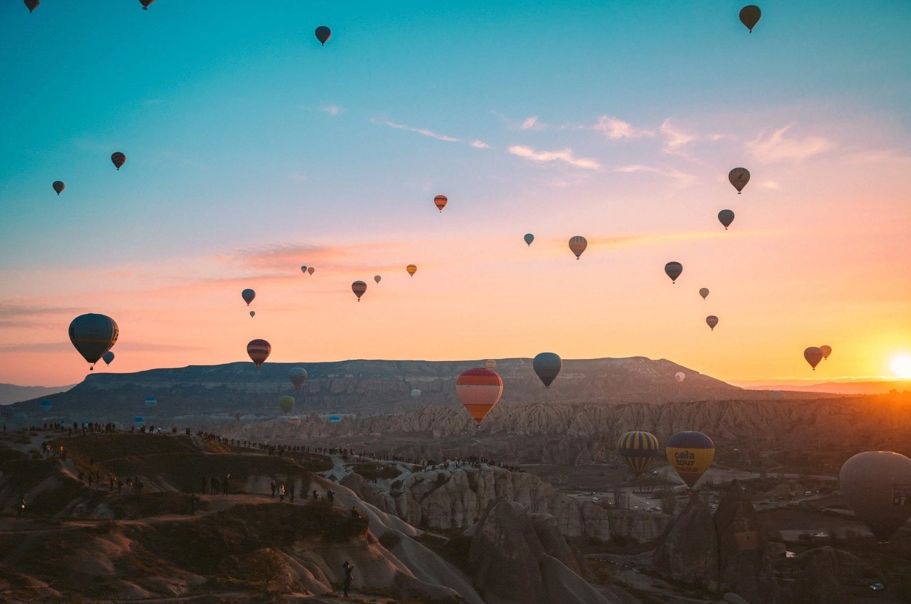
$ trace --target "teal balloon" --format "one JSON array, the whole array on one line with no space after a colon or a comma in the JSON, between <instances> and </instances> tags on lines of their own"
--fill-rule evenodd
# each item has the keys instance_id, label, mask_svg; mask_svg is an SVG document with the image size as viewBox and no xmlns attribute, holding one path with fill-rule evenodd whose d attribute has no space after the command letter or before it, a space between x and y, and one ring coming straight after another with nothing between
<instances>
[{"instance_id":1,"label":"teal balloon","mask_svg":"<svg viewBox=\"0 0 911 604\"><path fill-rule=\"evenodd\" d=\"M530 246L534 240L535 238L533 234L529 233L528 233L524 235L524 240L528 246Z\"/></svg>"},{"instance_id":2,"label":"teal balloon","mask_svg":"<svg viewBox=\"0 0 911 604\"><path fill-rule=\"evenodd\" d=\"M548 388L561 371L562 365L562 360L560 356L551 352L542 352L535 356L533 360L533 369L546 388Z\"/></svg>"}]
</instances>

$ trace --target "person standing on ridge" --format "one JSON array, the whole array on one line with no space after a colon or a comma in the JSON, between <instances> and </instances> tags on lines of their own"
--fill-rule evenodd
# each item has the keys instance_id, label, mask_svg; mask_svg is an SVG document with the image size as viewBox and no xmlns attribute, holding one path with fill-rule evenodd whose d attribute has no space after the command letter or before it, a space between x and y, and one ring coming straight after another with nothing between
<instances>
[{"instance_id":1,"label":"person standing on ridge","mask_svg":"<svg viewBox=\"0 0 911 604\"><path fill-rule=\"evenodd\" d=\"M348 597L351 586L353 571L354 566L346 560L342 565L344 573L343 592L344 597L347 598Z\"/></svg>"}]
</instances>

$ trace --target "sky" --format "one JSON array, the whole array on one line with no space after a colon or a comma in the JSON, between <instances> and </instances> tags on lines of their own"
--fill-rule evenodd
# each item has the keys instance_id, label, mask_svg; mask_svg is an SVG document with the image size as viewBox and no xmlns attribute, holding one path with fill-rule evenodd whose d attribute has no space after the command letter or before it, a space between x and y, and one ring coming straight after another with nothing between
<instances>
[{"instance_id":1,"label":"sky","mask_svg":"<svg viewBox=\"0 0 911 604\"><path fill-rule=\"evenodd\" d=\"M52 385L80 382L89 368L67 339L68 322L85 311L108 314L121 328L113 365L95 370L120 372L246 360L246 342L257 337L272 342L272 361L307 362L357 358L454 359L528 357L546 349L567 358L642 356L667 359L722 379L747 383L887 377L896 358L911 354L910 197L906 182L911 170L911 4L904 2L762 2L763 17L751 34L737 19L740 4L729 2L347 2L160 0L143 12L137 2L44 0L33 14L13 0L0 5L0 382ZM829 344L835 352L813 372L802 358L804 347ZM729 169L746 166L753 177L740 196L726 180ZM590 245L578 262L566 244L572 235L585 235ZM685 266L675 285L662 272L671 259ZM715 216L728 207L737 217L726 232ZM322 48L312 32L325 23L333 36ZM349 286L357 278L369 284L359 304ZM129 158L118 172L109 159L118 149ZM247 286L258 293L249 309L239 294ZM442 214L432 204L440 192L450 199ZM714 332L703 321L711 313L721 318ZM58 178L67 184L59 198L50 187Z\"/></svg>"}]
</instances>

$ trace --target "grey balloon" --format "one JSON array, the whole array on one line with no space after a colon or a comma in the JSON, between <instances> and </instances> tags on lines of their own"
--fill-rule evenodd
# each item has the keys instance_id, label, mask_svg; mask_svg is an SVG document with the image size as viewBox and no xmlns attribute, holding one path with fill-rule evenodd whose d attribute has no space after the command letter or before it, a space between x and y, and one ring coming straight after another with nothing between
<instances>
[{"instance_id":1,"label":"grey balloon","mask_svg":"<svg viewBox=\"0 0 911 604\"><path fill-rule=\"evenodd\" d=\"M911 459L901 454L888 451L869 451L856 454L842 465L839 475L839 485L842 496L846 502L854 511L857 518L865 523L881 542L889 540L911 515Z\"/></svg>"}]
</instances>

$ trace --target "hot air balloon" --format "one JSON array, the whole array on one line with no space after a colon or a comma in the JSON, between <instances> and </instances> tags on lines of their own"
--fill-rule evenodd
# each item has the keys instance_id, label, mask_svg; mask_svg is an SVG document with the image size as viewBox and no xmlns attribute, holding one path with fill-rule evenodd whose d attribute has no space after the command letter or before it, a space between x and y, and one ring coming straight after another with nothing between
<instances>
[{"instance_id":1,"label":"hot air balloon","mask_svg":"<svg viewBox=\"0 0 911 604\"><path fill-rule=\"evenodd\" d=\"M562 367L562 362L561 357L554 353L550 352L542 352L535 356L533 360L533 369L547 389L558 375Z\"/></svg>"},{"instance_id":2,"label":"hot air balloon","mask_svg":"<svg viewBox=\"0 0 911 604\"><path fill-rule=\"evenodd\" d=\"M823 360L827 360L830 355L832 351L831 347L827 345L823 345L819 347L823 354Z\"/></svg>"},{"instance_id":3,"label":"hot air balloon","mask_svg":"<svg viewBox=\"0 0 911 604\"><path fill-rule=\"evenodd\" d=\"M413 277L417 270L417 266L413 264L409 264L408 266L407 264L406 271L407 271L409 275Z\"/></svg>"},{"instance_id":4,"label":"hot air balloon","mask_svg":"<svg viewBox=\"0 0 911 604\"><path fill-rule=\"evenodd\" d=\"M353 292L356 295L358 303L363 294L366 293L367 285L364 281L357 281L353 282L351 287Z\"/></svg>"},{"instance_id":5,"label":"hot air balloon","mask_svg":"<svg viewBox=\"0 0 911 604\"><path fill-rule=\"evenodd\" d=\"M533 242L535 238L535 236L531 233L526 233L523 238L527 245L530 246Z\"/></svg>"},{"instance_id":6,"label":"hot air balloon","mask_svg":"<svg viewBox=\"0 0 911 604\"><path fill-rule=\"evenodd\" d=\"M46 412L49 411L52 407L52 401L49 399L45 399L40 402L40 406L42 410Z\"/></svg>"},{"instance_id":7,"label":"hot air balloon","mask_svg":"<svg viewBox=\"0 0 911 604\"><path fill-rule=\"evenodd\" d=\"M315 270L316 269L312 266L309 266L307 269L308 274L312 276L314 274Z\"/></svg>"},{"instance_id":8,"label":"hot air balloon","mask_svg":"<svg viewBox=\"0 0 911 604\"><path fill-rule=\"evenodd\" d=\"M585 237L577 235L570 238L569 243L569 247L574 254L578 260L587 247L588 243Z\"/></svg>"},{"instance_id":9,"label":"hot air balloon","mask_svg":"<svg viewBox=\"0 0 911 604\"><path fill-rule=\"evenodd\" d=\"M249 314L251 318L255 317L256 311L250 309Z\"/></svg>"},{"instance_id":10,"label":"hot air balloon","mask_svg":"<svg viewBox=\"0 0 911 604\"><path fill-rule=\"evenodd\" d=\"M148 7L156 0L139 0L143 8L143 10L148 10Z\"/></svg>"},{"instance_id":11,"label":"hot air balloon","mask_svg":"<svg viewBox=\"0 0 911 604\"><path fill-rule=\"evenodd\" d=\"M31 13L39 6L40 2L40 0L24 0L24 3L30 13Z\"/></svg>"},{"instance_id":12,"label":"hot air balloon","mask_svg":"<svg viewBox=\"0 0 911 604\"><path fill-rule=\"evenodd\" d=\"M674 377L676 381L676 382L681 383L686 380L686 375L683 371L679 371L675 373Z\"/></svg>"},{"instance_id":13,"label":"hot air balloon","mask_svg":"<svg viewBox=\"0 0 911 604\"><path fill-rule=\"evenodd\" d=\"M343 419L341 415L337 415L333 414L335 415L329 415L327 418L330 424L331 423L340 423Z\"/></svg>"},{"instance_id":14,"label":"hot air balloon","mask_svg":"<svg viewBox=\"0 0 911 604\"><path fill-rule=\"evenodd\" d=\"M127 158L124 153L117 151L119 152L114 152L111 156L111 160L113 164L118 171L124 164Z\"/></svg>"},{"instance_id":15,"label":"hot air balloon","mask_svg":"<svg viewBox=\"0 0 911 604\"><path fill-rule=\"evenodd\" d=\"M460 374L456 382L456 393L469 414L474 420L479 425L500 399L503 391L503 382L499 374L492 370L485 368L474 368L465 371Z\"/></svg>"},{"instance_id":16,"label":"hot air balloon","mask_svg":"<svg viewBox=\"0 0 911 604\"><path fill-rule=\"evenodd\" d=\"M69 326L69 337L75 348L92 366L116 343L119 333L119 328L114 320L104 315L91 313L81 315L75 318Z\"/></svg>"},{"instance_id":17,"label":"hot air balloon","mask_svg":"<svg viewBox=\"0 0 911 604\"><path fill-rule=\"evenodd\" d=\"M748 29L750 33L761 17L761 11L759 7L755 5L746 5L740 10L739 15L740 20Z\"/></svg>"},{"instance_id":18,"label":"hot air balloon","mask_svg":"<svg viewBox=\"0 0 911 604\"><path fill-rule=\"evenodd\" d=\"M147 396L144 401L145 406L150 408L158 406L157 405L157 398L154 396Z\"/></svg>"},{"instance_id":19,"label":"hot air balloon","mask_svg":"<svg viewBox=\"0 0 911 604\"><path fill-rule=\"evenodd\" d=\"M257 368L263 364L271 353L271 346L268 341L261 339L254 339L249 342L247 346L247 353Z\"/></svg>"},{"instance_id":20,"label":"hot air balloon","mask_svg":"<svg viewBox=\"0 0 911 604\"><path fill-rule=\"evenodd\" d=\"M668 440L666 448L666 456L669 463L688 486L692 488L699 479L710 466L714 457L715 445L709 437L699 432L691 431L684 431L674 435Z\"/></svg>"},{"instance_id":21,"label":"hot air balloon","mask_svg":"<svg viewBox=\"0 0 911 604\"><path fill-rule=\"evenodd\" d=\"M729 173L729 180L738 192L739 195L750 180L750 173L746 168L740 167L732 169Z\"/></svg>"},{"instance_id":22,"label":"hot air balloon","mask_svg":"<svg viewBox=\"0 0 911 604\"><path fill-rule=\"evenodd\" d=\"M58 196L64 191L65 187L65 183L62 181L53 181L52 186L53 190L57 193Z\"/></svg>"},{"instance_id":23,"label":"hot air balloon","mask_svg":"<svg viewBox=\"0 0 911 604\"><path fill-rule=\"evenodd\" d=\"M377 283L378 284L381 280L381 276L379 275L375 275L374 278L375 283Z\"/></svg>"},{"instance_id":24,"label":"hot air balloon","mask_svg":"<svg viewBox=\"0 0 911 604\"><path fill-rule=\"evenodd\" d=\"M114 352L109 350L103 354L101 358L105 363L106 365L110 365L112 361L116 358Z\"/></svg>"},{"instance_id":25,"label":"hot air balloon","mask_svg":"<svg viewBox=\"0 0 911 604\"><path fill-rule=\"evenodd\" d=\"M804 358L815 372L815 368L822 359L824 355L823 351L818 347L807 347L804 352Z\"/></svg>"},{"instance_id":26,"label":"hot air balloon","mask_svg":"<svg viewBox=\"0 0 911 604\"><path fill-rule=\"evenodd\" d=\"M306 274L308 270L308 268L306 265L302 265L301 268L302 273L304 273Z\"/></svg>"},{"instance_id":27,"label":"hot air balloon","mask_svg":"<svg viewBox=\"0 0 911 604\"><path fill-rule=\"evenodd\" d=\"M144 424L144 417L142 416L134 416L133 421L135 426L138 428L142 427Z\"/></svg>"},{"instance_id":28,"label":"hot air balloon","mask_svg":"<svg viewBox=\"0 0 911 604\"><path fill-rule=\"evenodd\" d=\"M282 411L286 414L291 412L295 404L295 398L289 395L286 395L279 398L278 403Z\"/></svg>"},{"instance_id":29,"label":"hot air balloon","mask_svg":"<svg viewBox=\"0 0 911 604\"><path fill-rule=\"evenodd\" d=\"M887 542L911 515L911 459L899 453L887 451L868 451L854 455L842 465L839 475L839 489L848 506L852 508L856 517L867 525L880 542Z\"/></svg>"},{"instance_id":30,"label":"hot air balloon","mask_svg":"<svg viewBox=\"0 0 911 604\"><path fill-rule=\"evenodd\" d=\"M448 202L447 196L443 195L436 195L434 198L434 203L440 212L444 209Z\"/></svg>"},{"instance_id":31,"label":"hot air balloon","mask_svg":"<svg viewBox=\"0 0 911 604\"><path fill-rule=\"evenodd\" d=\"M422 393L421 389L413 388L410 393L411 397L416 399L420 397Z\"/></svg>"},{"instance_id":32,"label":"hot air balloon","mask_svg":"<svg viewBox=\"0 0 911 604\"><path fill-rule=\"evenodd\" d=\"M708 288L700 288L699 293L700 296L704 299L706 299L710 292Z\"/></svg>"},{"instance_id":33,"label":"hot air balloon","mask_svg":"<svg viewBox=\"0 0 911 604\"><path fill-rule=\"evenodd\" d=\"M622 435L618 441L617 446L618 453L625 461L636 479L646 471L657 455L659 450L659 442L656 436L646 431L629 431Z\"/></svg>"},{"instance_id":34,"label":"hot air balloon","mask_svg":"<svg viewBox=\"0 0 911 604\"><path fill-rule=\"evenodd\" d=\"M718 317L713 315L711 315L706 317L705 321L712 331L714 330L715 326L718 326L717 325L719 321Z\"/></svg>"},{"instance_id":35,"label":"hot air balloon","mask_svg":"<svg viewBox=\"0 0 911 604\"><path fill-rule=\"evenodd\" d=\"M683 268L682 264L676 261L672 261L665 264L664 270L667 275L672 281L672 283L675 283L677 278L682 274Z\"/></svg>"},{"instance_id":36,"label":"hot air balloon","mask_svg":"<svg viewBox=\"0 0 911 604\"><path fill-rule=\"evenodd\" d=\"M494 359L487 359L489 360L485 360L484 366L488 369L493 370L495 370L497 366L497 361Z\"/></svg>"},{"instance_id":37,"label":"hot air balloon","mask_svg":"<svg viewBox=\"0 0 911 604\"><path fill-rule=\"evenodd\" d=\"M734 220L735 214L732 210L728 209L724 209L718 213L718 220L724 227L726 231Z\"/></svg>"},{"instance_id":38,"label":"hot air balloon","mask_svg":"<svg viewBox=\"0 0 911 604\"><path fill-rule=\"evenodd\" d=\"M254 290L247 288L242 291L242 297L248 306L255 298L256 294Z\"/></svg>"},{"instance_id":39,"label":"hot air balloon","mask_svg":"<svg viewBox=\"0 0 911 604\"><path fill-rule=\"evenodd\" d=\"M308 374L304 368L300 367L293 367L289 372L288 376L293 386L294 390L299 390L307 378Z\"/></svg>"},{"instance_id":40,"label":"hot air balloon","mask_svg":"<svg viewBox=\"0 0 911 604\"><path fill-rule=\"evenodd\" d=\"M325 45L331 36L331 31L329 27L322 25L315 28L315 34L316 38L320 41L321 45Z\"/></svg>"}]
</instances>

